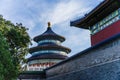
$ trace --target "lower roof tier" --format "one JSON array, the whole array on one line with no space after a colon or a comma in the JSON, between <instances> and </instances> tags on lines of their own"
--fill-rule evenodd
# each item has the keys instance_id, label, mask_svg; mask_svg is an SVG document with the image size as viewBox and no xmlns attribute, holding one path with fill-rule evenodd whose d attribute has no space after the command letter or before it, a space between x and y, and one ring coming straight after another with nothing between
<instances>
[{"instance_id":1,"label":"lower roof tier","mask_svg":"<svg viewBox=\"0 0 120 80\"><path fill-rule=\"evenodd\" d=\"M49 50L46 50L42 51L38 51L31 54L33 56L43 54L49 54L53 53L60 54L67 56L67 53L62 51Z\"/></svg>"},{"instance_id":2,"label":"lower roof tier","mask_svg":"<svg viewBox=\"0 0 120 80\"><path fill-rule=\"evenodd\" d=\"M36 59L38 60L33 60L28 62L28 66L37 65L43 65L49 63L50 64L57 63L63 61L63 59Z\"/></svg>"},{"instance_id":3,"label":"lower roof tier","mask_svg":"<svg viewBox=\"0 0 120 80\"><path fill-rule=\"evenodd\" d=\"M28 58L28 62L33 60L44 59L62 59L62 60L67 58L68 57L60 54L53 53L49 53L51 54L41 54L34 56L30 56L32 57Z\"/></svg>"},{"instance_id":4,"label":"lower roof tier","mask_svg":"<svg viewBox=\"0 0 120 80\"><path fill-rule=\"evenodd\" d=\"M54 50L63 51L67 53L70 53L71 51L69 48L58 45L44 45L42 46L37 46L29 49L30 54L31 53L44 50Z\"/></svg>"}]
</instances>

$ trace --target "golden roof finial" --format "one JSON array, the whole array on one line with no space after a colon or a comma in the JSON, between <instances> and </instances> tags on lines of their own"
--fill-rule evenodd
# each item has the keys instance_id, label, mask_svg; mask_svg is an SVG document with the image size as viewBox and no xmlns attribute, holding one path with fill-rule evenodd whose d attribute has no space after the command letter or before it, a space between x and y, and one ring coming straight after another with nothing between
<instances>
[{"instance_id":1,"label":"golden roof finial","mask_svg":"<svg viewBox=\"0 0 120 80\"><path fill-rule=\"evenodd\" d=\"M48 21L48 27L52 26L51 25L50 21L49 23Z\"/></svg>"}]
</instances>

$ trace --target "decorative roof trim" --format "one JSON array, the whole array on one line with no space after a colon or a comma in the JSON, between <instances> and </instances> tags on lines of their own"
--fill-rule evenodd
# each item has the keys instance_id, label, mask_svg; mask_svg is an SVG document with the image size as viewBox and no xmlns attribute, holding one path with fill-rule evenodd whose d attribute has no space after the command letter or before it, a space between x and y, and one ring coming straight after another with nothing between
<instances>
[{"instance_id":1,"label":"decorative roof trim","mask_svg":"<svg viewBox=\"0 0 120 80\"><path fill-rule=\"evenodd\" d=\"M70 22L70 25L73 26L86 29L89 29L89 26L91 26L95 24L96 23L101 20L109 14L119 8L120 8L120 0L105 0L101 3L95 8L90 12L83 17L77 20L73 21Z\"/></svg>"},{"instance_id":2,"label":"decorative roof trim","mask_svg":"<svg viewBox=\"0 0 120 80\"><path fill-rule=\"evenodd\" d=\"M33 60L46 59L66 59L68 57L60 54L53 53L49 53L51 54L42 54L37 56L33 56L29 58L28 57L28 62Z\"/></svg>"},{"instance_id":3,"label":"decorative roof trim","mask_svg":"<svg viewBox=\"0 0 120 80\"><path fill-rule=\"evenodd\" d=\"M53 50L64 51L68 53L72 51L68 48L63 46L57 45L44 45L42 46L38 46L30 48L29 51L31 53L38 51L45 50Z\"/></svg>"}]
</instances>

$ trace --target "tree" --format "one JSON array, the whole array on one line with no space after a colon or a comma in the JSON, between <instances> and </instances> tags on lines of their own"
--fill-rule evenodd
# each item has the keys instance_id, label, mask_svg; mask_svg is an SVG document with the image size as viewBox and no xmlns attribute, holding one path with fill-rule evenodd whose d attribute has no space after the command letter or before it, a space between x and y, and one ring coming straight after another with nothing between
<instances>
[{"instance_id":1,"label":"tree","mask_svg":"<svg viewBox=\"0 0 120 80\"><path fill-rule=\"evenodd\" d=\"M15 67L12 61L12 59L11 55L9 51L9 47L3 35L0 33L0 80L10 80L14 79L17 75L16 74L12 74L12 73L16 73L16 70L14 69Z\"/></svg>"},{"instance_id":2,"label":"tree","mask_svg":"<svg viewBox=\"0 0 120 80\"><path fill-rule=\"evenodd\" d=\"M16 74L16 75L20 72L21 66L25 61L25 56L28 52L28 47L31 43L30 38L27 32L28 29L24 27L20 22L20 24L16 23L18 24L14 24L10 21L6 20L1 16L0 17L0 29L1 35L2 33L5 39L8 44L8 48L10 55L12 59L12 62L14 66L15 71L16 70L14 74ZM1 64L0 66L2 66ZM11 73L13 73L12 71Z\"/></svg>"}]
</instances>

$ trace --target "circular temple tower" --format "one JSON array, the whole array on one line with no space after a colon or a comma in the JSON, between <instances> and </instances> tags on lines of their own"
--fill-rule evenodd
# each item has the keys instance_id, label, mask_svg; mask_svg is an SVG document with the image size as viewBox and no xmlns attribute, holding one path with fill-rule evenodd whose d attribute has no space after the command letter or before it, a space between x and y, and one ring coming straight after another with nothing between
<instances>
[{"instance_id":1,"label":"circular temple tower","mask_svg":"<svg viewBox=\"0 0 120 80\"><path fill-rule=\"evenodd\" d=\"M27 67L28 71L42 71L48 67L49 67L67 58L67 54L70 53L71 50L68 48L61 46L61 44L64 40L65 42L65 38L53 32L50 26L50 23L48 23L48 27L46 31L42 34L35 37L34 40L34 41L38 43L39 44L35 47L30 48L30 50L29 51L32 56L28 59L28 65Z\"/></svg>"}]
</instances>

